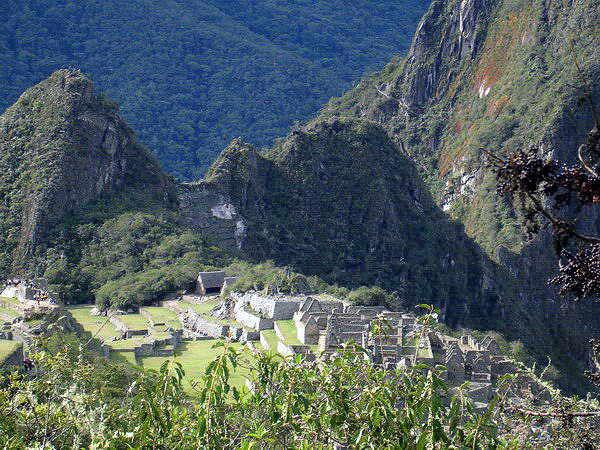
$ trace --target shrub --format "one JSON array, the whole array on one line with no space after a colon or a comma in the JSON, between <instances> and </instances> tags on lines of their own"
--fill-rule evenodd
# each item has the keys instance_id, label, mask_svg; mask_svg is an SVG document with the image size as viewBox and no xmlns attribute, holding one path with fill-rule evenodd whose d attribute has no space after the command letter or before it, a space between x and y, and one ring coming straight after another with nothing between
<instances>
[{"instance_id":1,"label":"shrub","mask_svg":"<svg viewBox=\"0 0 600 450\"><path fill-rule=\"evenodd\" d=\"M362 286L350 292L347 297L349 301L355 304L365 306L378 306L392 307L396 300L394 295L389 293L380 287L376 286L370 287Z\"/></svg>"}]
</instances>

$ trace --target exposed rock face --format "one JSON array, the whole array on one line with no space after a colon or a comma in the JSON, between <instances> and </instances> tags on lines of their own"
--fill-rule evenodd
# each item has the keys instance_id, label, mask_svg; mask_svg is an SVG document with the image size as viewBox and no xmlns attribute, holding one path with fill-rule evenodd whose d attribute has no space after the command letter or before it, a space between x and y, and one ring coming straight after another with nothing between
<instances>
[{"instance_id":1,"label":"exposed rock face","mask_svg":"<svg viewBox=\"0 0 600 450\"><path fill-rule=\"evenodd\" d=\"M455 219L463 223L467 234L477 241L492 259L505 268L517 290L514 305L521 319L514 324L524 340L564 361L573 356L578 360L580 372L588 337L600 335L599 306L586 301L570 307L546 283L556 267L551 242L546 234L529 243L520 229L518 215L512 205L495 193L495 179L488 169L482 148L501 154L523 146L537 145L543 151L568 162L575 160L577 146L583 142L592 124L592 115L587 106L578 104L583 75L597 99L600 89L599 81L600 40L595 30L600 19L599 2L576 1L569 4L555 0L541 2L490 0L434 1L418 28L411 48L405 61L395 62L342 98L334 100L323 112L322 116L353 116L378 122L417 165L437 203ZM598 212L587 209L582 217L583 224L598 230ZM578 61L581 73L573 62L574 56ZM503 316L510 322L512 313Z\"/></svg>"},{"instance_id":2,"label":"exposed rock face","mask_svg":"<svg viewBox=\"0 0 600 450\"><path fill-rule=\"evenodd\" d=\"M16 104L10 108L0 118L0 180L2 203L0 211L4 225L2 247L12 249L14 253L4 254L3 271L12 264L21 267L34 256L37 247L44 243L49 230L56 225L68 214L106 195L136 189L143 191L147 197L155 197L169 203L172 189L170 178L164 174L151 154L137 143L133 133L117 114L117 107L94 94L92 82L77 71L59 70L46 80L24 93Z\"/></svg>"},{"instance_id":3,"label":"exposed rock face","mask_svg":"<svg viewBox=\"0 0 600 450\"><path fill-rule=\"evenodd\" d=\"M484 40L489 13L494 0L463 0L453 3L450 9L449 2L436 0L419 24L406 60L402 76L398 77L390 84L389 91L392 95L401 98L400 103L403 107L417 110L433 100L438 100L446 94L457 73L449 69L452 61L473 61Z\"/></svg>"}]
</instances>

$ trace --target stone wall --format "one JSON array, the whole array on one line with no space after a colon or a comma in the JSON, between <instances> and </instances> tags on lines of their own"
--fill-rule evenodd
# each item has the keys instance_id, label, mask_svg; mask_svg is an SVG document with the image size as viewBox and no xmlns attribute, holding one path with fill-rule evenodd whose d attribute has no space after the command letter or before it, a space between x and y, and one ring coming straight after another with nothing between
<instances>
[{"instance_id":1,"label":"stone wall","mask_svg":"<svg viewBox=\"0 0 600 450\"><path fill-rule=\"evenodd\" d=\"M235 319L245 327L258 331L273 328L274 320L269 318L264 318L256 315L246 310L243 305L238 306L240 307L236 307L235 315Z\"/></svg>"},{"instance_id":2,"label":"stone wall","mask_svg":"<svg viewBox=\"0 0 600 450\"><path fill-rule=\"evenodd\" d=\"M8 330L0 330L0 340L13 340L13 335L12 331Z\"/></svg>"},{"instance_id":3,"label":"stone wall","mask_svg":"<svg viewBox=\"0 0 600 450\"><path fill-rule=\"evenodd\" d=\"M309 347L305 345L292 345L284 343L282 340L279 340L277 345L277 349L276 349L279 354L283 356L287 356L302 355L309 360L313 360L315 359Z\"/></svg>"},{"instance_id":4,"label":"stone wall","mask_svg":"<svg viewBox=\"0 0 600 450\"><path fill-rule=\"evenodd\" d=\"M184 318L183 322L191 331L215 338L225 337L229 335L229 326L210 321L191 310L188 310Z\"/></svg>"},{"instance_id":5,"label":"stone wall","mask_svg":"<svg viewBox=\"0 0 600 450\"><path fill-rule=\"evenodd\" d=\"M244 330L244 326L229 326L228 335L229 338L233 340L238 341L241 337L242 334Z\"/></svg>"},{"instance_id":6,"label":"stone wall","mask_svg":"<svg viewBox=\"0 0 600 450\"><path fill-rule=\"evenodd\" d=\"M114 315L109 317L109 321L113 324L118 331L125 332L127 329L125 325L122 321L118 319L116 315Z\"/></svg>"},{"instance_id":7,"label":"stone wall","mask_svg":"<svg viewBox=\"0 0 600 450\"><path fill-rule=\"evenodd\" d=\"M283 342L280 340L278 340L277 347L276 351L281 355L286 356L292 356L295 354L294 350L291 346L287 345Z\"/></svg>"},{"instance_id":8,"label":"stone wall","mask_svg":"<svg viewBox=\"0 0 600 450\"><path fill-rule=\"evenodd\" d=\"M250 305L253 310L259 313L263 316L275 320L285 320L292 319L294 313L299 310L303 297L277 296L267 296L256 293L247 293L240 298L241 301Z\"/></svg>"},{"instance_id":9,"label":"stone wall","mask_svg":"<svg viewBox=\"0 0 600 450\"><path fill-rule=\"evenodd\" d=\"M313 345L318 344L320 331L316 324L316 322L314 319L309 322L304 322L301 320L295 320L294 322L296 327L298 339L303 343L307 345Z\"/></svg>"},{"instance_id":10,"label":"stone wall","mask_svg":"<svg viewBox=\"0 0 600 450\"><path fill-rule=\"evenodd\" d=\"M155 345L154 341L149 343L144 343L139 346L134 348L134 353L136 358L142 357L145 356L155 356Z\"/></svg>"},{"instance_id":11,"label":"stone wall","mask_svg":"<svg viewBox=\"0 0 600 450\"><path fill-rule=\"evenodd\" d=\"M319 301L319 305L324 313L329 314L333 313L334 310L343 311L344 308L344 304L340 301L336 301L326 300L327 301L317 300Z\"/></svg>"},{"instance_id":12,"label":"stone wall","mask_svg":"<svg viewBox=\"0 0 600 450\"><path fill-rule=\"evenodd\" d=\"M240 342L260 341L260 333L261 332L252 330L246 329L244 329L240 337Z\"/></svg>"}]
</instances>

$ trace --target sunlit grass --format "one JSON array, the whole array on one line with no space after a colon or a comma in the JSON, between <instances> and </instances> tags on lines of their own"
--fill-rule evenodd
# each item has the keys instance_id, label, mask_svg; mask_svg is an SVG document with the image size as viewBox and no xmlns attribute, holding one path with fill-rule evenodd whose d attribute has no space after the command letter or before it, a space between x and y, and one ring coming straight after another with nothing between
<instances>
[{"instance_id":1,"label":"sunlit grass","mask_svg":"<svg viewBox=\"0 0 600 450\"><path fill-rule=\"evenodd\" d=\"M4 362L9 356L19 348L22 344L18 342L10 340L0 340L0 363Z\"/></svg>"},{"instance_id":2,"label":"sunlit grass","mask_svg":"<svg viewBox=\"0 0 600 450\"><path fill-rule=\"evenodd\" d=\"M17 307L18 303L18 299L14 298L4 297L0 297L0 316L3 316L10 320L14 319L20 315Z\"/></svg>"},{"instance_id":3,"label":"sunlit grass","mask_svg":"<svg viewBox=\"0 0 600 450\"><path fill-rule=\"evenodd\" d=\"M74 306L67 308L75 320L82 326L84 330L103 340L108 340L120 336L121 333L116 329L106 316L92 316L90 313L92 306Z\"/></svg>"},{"instance_id":4,"label":"sunlit grass","mask_svg":"<svg viewBox=\"0 0 600 450\"><path fill-rule=\"evenodd\" d=\"M284 338L284 343L292 345L303 345L297 337L297 332L296 327L294 322L291 318L290 320L283 320L275 322Z\"/></svg>"},{"instance_id":5,"label":"sunlit grass","mask_svg":"<svg viewBox=\"0 0 600 450\"><path fill-rule=\"evenodd\" d=\"M183 342L175 351L175 356L171 358L163 357L144 357L140 358L141 363L144 368L158 370L166 360L172 359L180 363L186 374L185 381L185 387L188 392L193 392L192 382L199 380L204 373L208 364L219 356L223 350L223 347L211 348L219 341L215 340L203 340L199 341L189 341ZM232 376L231 380L233 385L240 386L245 382L244 374L248 372L243 368L239 368ZM244 349L241 343L231 343L230 345L239 350Z\"/></svg>"},{"instance_id":6,"label":"sunlit grass","mask_svg":"<svg viewBox=\"0 0 600 450\"><path fill-rule=\"evenodd\" d=\"M150 315L154 323L164 323L168 327L175 329L181 329L182 327L181 323L178 318L177 314L173 311L166 307L145 307L144 310L146 312Z\"/></svg>"},{"instance_id":7,"label":"sunlit grass","mask_svg":"<svg viewBox=\"0 0 600 450\"><path fill-rule=\"evenodd\" d=\"M141 330L148 329L150 325L148 321L145 317L140 314L126 314L118 316L118 320L124 323L128 329L133 330Z\"/></svg>"}]
</instances>

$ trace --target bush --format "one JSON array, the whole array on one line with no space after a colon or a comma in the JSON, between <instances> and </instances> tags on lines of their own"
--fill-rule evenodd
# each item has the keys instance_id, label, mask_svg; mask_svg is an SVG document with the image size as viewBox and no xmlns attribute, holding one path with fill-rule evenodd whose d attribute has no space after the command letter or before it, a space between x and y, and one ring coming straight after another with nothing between
<instances>
[{"instance_id":1,"label":"bush","mask_svg":"<svg viewBox=\"0 0 600 450\"><path fill-rule=\"evenodd\" d=\"M315 278L308 278L301 274L292 271L288 268L282 268L275 266L273 262L269 261L259 264L252 264L240 261L237 261L226 269L228 274L238 277L238 280L231 286L230 291L245 293L252 290L263 291L269 294L282 293L289 294L312 293L317 286L310 284L315 282Z\"/></svg>"},{"instance_id":2,"label":"bush","mask_svg":"<svg viewBox=\"0 0 600 450\"><path fill-rule=\"evenodd\" d=\"M362 286L350 292L347 297L349 301L355 304L365 306L384 306L393 309L396 302L396 297L383 289L377 286L370 287Z\"/></svg>"},{"instance_id":3,"label":"bush","mask_svg":"<svg viewBox=\"0 0 600 450\"><path fill-rule=\"evenodd\" d=\"M315 364L265 353L239 353L226 342L215 345L215 357L196 386L196 397L187 397L183 389L184 371L178 363L167 360L158 371L136 371L85 350L83 343L60 335L53 344L30 355L38 370L35 376L10 375L0 383L0 448L204 448L210 449L303 448L332 448L340 444L349 448L467 448L471 449L562 448L595 448L600 442L592 420L577 416L578 412L598 411L598 402L564 398L550 384L546 389L554 394L552 400L539 406L535 399L523 398L517 404L525 410L538 410L551 417L569 416L569 420L544 421L527 414L510 412L514 405L506 394L514 386L509 379L506 386L481 413L459 388L456 395L450 392L439 368L424 371L422 366L398 370L383 370L364 358L361 349L353 347L340 350L331 361ZM242 367L253 386L252 391L232 386L232 379Z\"/></svg>"},{"instance_id":4,"label":"bush","mask_svg":"<svg viewBox=\"0 0 600 450\"><path fill-rule=\"evenodd\" d=\"M87 281L99 307L104 308L114 307L121 308L140 306L157 300L172 292L189 288L201 270L213 270L228 264L230 260L226 253L214 246L202 236L182 229L167 215L156 215L138 212L123 214L107 221L91 233L87 243L82 246L80 262L72 269L72 279ZM53 258L56 262L49 266L48 274L52 280L65 273L63 259Z\"/></svg>"}]
</instances>

